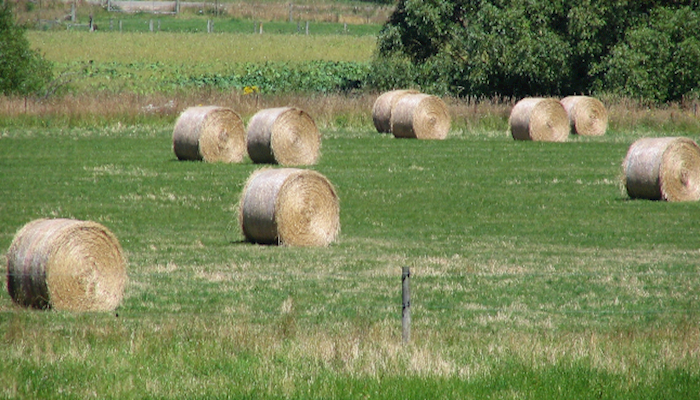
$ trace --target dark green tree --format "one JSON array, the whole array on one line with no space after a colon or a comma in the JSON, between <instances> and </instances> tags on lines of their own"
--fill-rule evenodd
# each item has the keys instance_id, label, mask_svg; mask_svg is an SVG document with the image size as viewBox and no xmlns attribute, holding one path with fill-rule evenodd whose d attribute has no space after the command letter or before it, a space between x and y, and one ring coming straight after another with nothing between
<instances>
[{"instance_id":1,"label":"dark green tree","mask_svg":"<svg viewBox=\"0 0 700 400\"><path fill-rule=\"evenodd\" d=\"M16 24L10 3L6 0L0 0L0 93L7 95L17 94L26 95L36 92L46 85L52 79L52 65L39 54L31 49L28 41L24 35L24 29Z\"/></svg>"},{"instance_id":2,"label":"dark green tree","mask_svg":"<svg viewBox=\"0 0 700 400\"><path fill-rule=\"evenodd\" d=\"M402 86L418 86L427 91L464 96L487 96L562 95L612 89L612 84L621 82L619 75L638 73L649 65L623 62L621 43L635 38L630 32L656 20L655 31L668 30L677 22L693 26L694 13L684 22L680 16L700 8L699 1L599 0L399 0L394 13L381 31L369 84L379 90ZM664 60L675 63L682 76L672 72L661 75L676 82L661 96L652 96L658 100L673 99L697 86L690 75L693 69L694 43L691 36L683 36L674 31L667 40L687 41L683 45L670 46L676 50ZM650 75L658 75L655 71L647 70Z\"/></svg>"}]
</instances>

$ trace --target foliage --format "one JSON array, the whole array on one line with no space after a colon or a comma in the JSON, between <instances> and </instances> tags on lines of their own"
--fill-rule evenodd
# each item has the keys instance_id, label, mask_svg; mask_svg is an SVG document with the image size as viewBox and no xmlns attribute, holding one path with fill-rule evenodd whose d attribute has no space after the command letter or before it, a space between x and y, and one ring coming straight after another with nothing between
<instances>
[{"instance_id":1,"label":"foliage","mask_svg":"<svg viewBox=\"0 0 700 400\"><path fill-rule=\"evenodd\" d=\"M308 92L328 93L335 92L345 92L361 88L366 79L369 69L368 64L351 62L311 61L305 63L293 64L281 62L269 62L260 64L252 63L246 63L234 68L238 71L228 74L204 74L197 76L187 76L167 82L165 84L179 87L209 87L219 89L242 88L255 86L263 93Z\"/></svg>"},{"instance_id":2,"label":"foliage","mask_svg":"<svg viewBox=\"0 0 700 400\"><path fill-rule=\"evenodd\" d=\"M11 4L5 0L0 0L0 92L6 95L13 94L27 95L40 89L52 78L52 67L50 63L30 48L29 42L24 35L24 30L15 23Z\"/></svg>"},{"instance_id":3,"label":"foliage","mask_svg":"<svg viewBox=\"0 0 700 400\"><path fill-rule=\"evenodd\" d=\"M601 70L605 72L600 87L625 96L634 96L659 101L679 99L694 89L700 89L700 41L696 33L700 31L700 12L684 7L677 10L663 8L654 11L646 22L628 31L623 41L614 46L610 54L601 66Z\"/></svg>"},{"instance_id":4,"label":"foliage","mask_svg":"<svg viewBox=\"0 0 700 400\"><path fill-rule=\"evenodd\" d=\"M516 0L487 0L475 1L431 0L427 1L401 0L378 38L378 49L373 62L374 72L371 81L381 89L389 89L391 80L383 76L399 60L409 60L416 68L416 74L397 86L417 85L433 91L443 91L456 95L499 95L514 96L537 95L560 95L589 92L594 89L609 90L662 101L678 99L698 86L691 74L697 64L691 61L697 50L697 42L689 32L700 23L697 2L683 1L678 2L583 0L572 1ZM659 83L652 80L634 79L624 92L623 76L642 74L665 80L661 90L649 87ZM668 42L661 58L651 65L644 63L644 58L654 54L655 46L663 46ZM635 50L624 50L631 45Z\"/></svg>"}]
</instances>

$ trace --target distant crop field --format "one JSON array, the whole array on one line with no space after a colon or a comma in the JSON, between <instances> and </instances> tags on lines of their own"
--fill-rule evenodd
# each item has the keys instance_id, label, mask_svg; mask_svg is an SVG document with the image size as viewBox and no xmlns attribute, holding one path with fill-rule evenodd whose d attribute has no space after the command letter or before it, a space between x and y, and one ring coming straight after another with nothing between
<instances>
[{"instance_id":1,"label":"distant crop field","mask_svg":"<svg viewBox=\"0 0 700 400\"><path fill-rule=\"evenodd\" d=\"M172 128L112 124L79 128L3 128L0 133L0 254L6 251L16 231L30 220L45 217L66 217L98 221L113 230L127 253L129 281L122 305L113 313L32 312L13 305L7 292L0 293L1 391L4 398L170 397L187 398L517 398L562 399L693 398L700 390L700 262L700 215L697 204L630 200L620 185L620 165L630 143L642 135L663 135L664 131L614 130L599 138L572 138L566 143L514 142L503 123L490 130L454 130L445 141L400 140L378 134L366 123L351 129L323 129L322 159L314 168L334 183L340 197L342 230L338 241L326 248L291 248L245 243L237 219L237 204L246 178L261 165L177 162L171 148ZM412 340L407 346L401 343L401 268L411 267Z\"/></svg>"},{"instance_id":2,"label":"distant crop field","mask_svg":"<svg viewBox=\"0 0 700 400\"><path fill-rule=\"evenodd\" d=\"M255 86L266 92L292 91L309 92L337 91L366 75L369 61L375 48L375 38L371 36L327 35L312 36L287 34L283 35L236 34L232 33L164 33L46 32L32 31L27 34L32 46L54 64L58 84L66 84L65 88L74 92L118 92L149 93L206 87L219 90L242 89L246 86Z\"/></svg>"},{"instance_id":3,"label":"distant crop field","mask_svg":"<svg viewBox=\"0 0 700 400\"><path fill-rule=\"evenodd\" d=\"M48 60L60 63L93 61L97 63L118 62L124 63L135 62L157 62L168 64L189 66L203 64L215 67L234 63L276 61L296 62L314 60L343 61L369 61L377 40L371 36L324 35L320 36L292 35L269 35L217 33L211 34L170 33L162 32L153 34L145 33L69 32L71 31L52 32L30 31L27 36L33 48L44 54Z\"/></svg>"}]
</instances>

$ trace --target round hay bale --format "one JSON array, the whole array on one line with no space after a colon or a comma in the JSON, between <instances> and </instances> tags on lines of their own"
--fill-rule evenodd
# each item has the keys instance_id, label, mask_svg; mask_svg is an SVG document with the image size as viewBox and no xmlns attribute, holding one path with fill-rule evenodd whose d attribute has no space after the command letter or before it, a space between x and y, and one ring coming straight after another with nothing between
<instances>
[{"instance_id":1,"label":"round hay bale","mask_svg":"<svg viewBox=\"0 0 700 400\"><path fill-rule=\"evenodd\" d=\"M666 137L662 138L647 138L639 139L630 146L623 165L625 184L628 195L632 198L673 201L695 201L700 199L700 147L691 139L680 137Z\"/></svg>"},{"instance_id":2,"label":"round hay bale","mask_svg":"<svg viewBox=\"0 0 700 400\"><path fill-rule=\"evenodd\" d=\"M282 107L261 110L254 115L249 123L247 133L247 147L250 158L256 163L274 163L282 165L314 165L318 160L321 144L321 138L318 128L310 115L301 109L293 107Z\"/></svg>"},{"instance_id":3,"label":"round hay bale","mask_svg":"<svg viewBox=\"0 0 700 400\"><path fill-rule=\"evenodd\" d=\"M107 311L115 309L121 302L126 281L126 262L120 245L115 236L105 227L98 223L68 219L39 219L26 224L16 235L9 249L7 259L8 291L14 302L22 306L40 309L53 308L58 310L77 311Z\"/></svg>"},{"instance_id":4,"label":"round hay bale","mask_svg":"<svg viewBox=\"0 0 700 400\"><path fill-rule=\"evenodd\" d=\"M517 103L511 111L509 122L512 136L516 140L524 140L562 142L567 140L570 130L569 119L564 107L559 101L549 98L524 98Z\"/></svg>"},{"instance_id":5,"label":"round hay bale","mask_svg":"<svg viewBox=\"0 0 700 400\"><path fill-rule=\"evenodd\" d=\"M596 98L585 96L568 96L561 100L561 103L564 107L568 115L571 128L575 134L590 136L600 136L605 134L608 122L608 113L606 108L602 102Z\"/></svg>"},{"instance_id":6,"label":"round hay bale","mask_svg":"<svg viewBox=\"0 0 700 400\"><path fill-rule=\"evenodd\" d=\"M399 99L395 104L391 114L391 131L396 138L439 139L445 139L451 127L451 120L447 106L441 99L435 96L424 94L407 94Z\"/></svg>"},{"instance_id":7,"label":"round hay bale","mask_svg":"<svg viewBox=\"0 0 700 400\"><path fill-rule=\"evenodd\" d=\"M335 240L340 230L339 211L339 201L333 186L326 177L314 171L292 168L265 169L254 172L246 183L241 199L239 220L244 234L248 241L265 244L281 244L291 246L326 246Z\"/></svg>"},{"instance_id":8,"label":"round hay bale","mask_svg":"<svg viewBox=\"0 0 700 400\"><path fill-rule=\"evenodd\" d=\"M183 160L203 160L207 162L217 162L232 163L241 162L245 155L245 128L240 116L230 108L215 106L188 107L178 118L173 133L173 149L178 159Z\"/></svg>"},{"instance_id":9,"label":"round hay bale","mask_svg":"<svg viewBox=\"0 0 700 400\"><path fill-rule=\"evenodd\" d=\"M372 111L372 116L375 127L379 133L391 133L391 116L392 110L398 100L404 96L410 94L417 94L420 92L410 89L405 90L395 90L386 92L382 94L375 100Z\"/></svg>"}]
</instances>

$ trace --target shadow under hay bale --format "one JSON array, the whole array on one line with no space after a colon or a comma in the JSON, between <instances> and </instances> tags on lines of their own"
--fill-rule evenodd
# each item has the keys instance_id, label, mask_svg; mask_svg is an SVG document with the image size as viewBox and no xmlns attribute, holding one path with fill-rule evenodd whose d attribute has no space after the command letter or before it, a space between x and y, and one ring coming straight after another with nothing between
<instances>
[{"instance_id":1,"label":"shadow under hay bale","mask_svg":"<svg viewBox=\"0 0 700 400\"><path fill-rule=\"evenodd\" d=\"M53 308L58 310L75 311L107 311L115 309L121 302L127 278L125 258L120 245L115 236L105 227L95 222L66 219L40 219L26 224L16 235L8 251L7 260L8 290L13 301L21 306L42 309Z\"/></svg>"},{"instance_id":2,"label":"shadow under hay bale","mask_svg":"<svg viewBox=\"0 0 700 400\"><path fill-rule=\"evenodd\" d=\"M321 138L318 128L310 115L301 109L293 107L282 107L261 110L253 116L248 125L246 140L249 157L255 163L269 163L289 166L306 165L313 165L318 161L321 144Z\"/></svg>"},{"instance_id":3,"label":"shadow under hay bale","mask_svg":"<svg viewBox=\"0 0 700 400\"><path fill-rule=\"evenodd\" d=\"M404 96L411 94L418 94L419 92L415 90L408 89L406 90L395 90L383 93L376 99L373 105L372 114L373 122L375 127L379 133L391 133L391 118L392 110L397 102Z\"/></svg>"},{"instance_id":4,"label":"shadow under hay bale","mask_svg":"<svg viewBox=\"0 0 700 400\"><path fill-rule=\"evenodd\" d=\"M516 140L529 140L538 141L561 142L566 141L570 132L569 118L564 107L559 101L549 98L524 98L517 103L511 111L509 121L512 137Z\"/></svg>"},{"instance_id":5,"label":"shadow under hay bale","mask_svg":"<svg viewBox=\"0 0 700 400\"><path fill-rule=\"evenodd\" d=\"M639 139L630 146L623 164L625 184L628 195L632 198L655 200L678 201L695 201L700 200L700 147L691 139L680 137L665 137L663 138L647 138Z\"/></svg>"},{"instance_id":6,"label":"shadow under hay bale","mask_svg":"<svg viewBox=\"0 0 700 400\"><path fill-rule=\"evenodd\" d=\"M314 171L293 168L265 169L254 172L247 181L241 196L239 221L247 241L264 244L281 244L291 246L326 246L335 240L340 230L339 211L339 201L333 186L326 177Z\"/></svg>"},{"instance_id":7,"label":"shadow under hay bale","mask_svg":"<svg viewBox=\"0 0 700 400\"><path fill-rule=\"evenodd\" d=\"M439 98L435 96L424 94L408 94L400 98L395 104L391 112L391 131L396 138L438 139L439 140L446 138L451 126L451 118L446 104Z\"/></svg>"},{"instance_id":8,"label":"shadow under hay bale","mask_svg":"<svg viewBox=\"0 0 700 400\"><path fill-rule=\"evenodd\" d=\"M183 160L202 160L209 162L237 163L242 161L245 155L245 128L239 115L230 108L215 106L188 107L180 116L175 125L173 133L173 149L178 159Z\"/></svg>"},{"instance_id":9,"label":"shadow under hay bale","mask_svg":"<svg viewBox=\"0 0 700 400\"><path fill-rule=\"evenodd\" d=\"M607 110L602 102L596 98L585 96L569 96L562 99L561 103L564 107L568 115L571 128L574 134L589 136L599 136L604 135L607 129L608 119L608 114Z\"/></svg>"}]
</instances>

